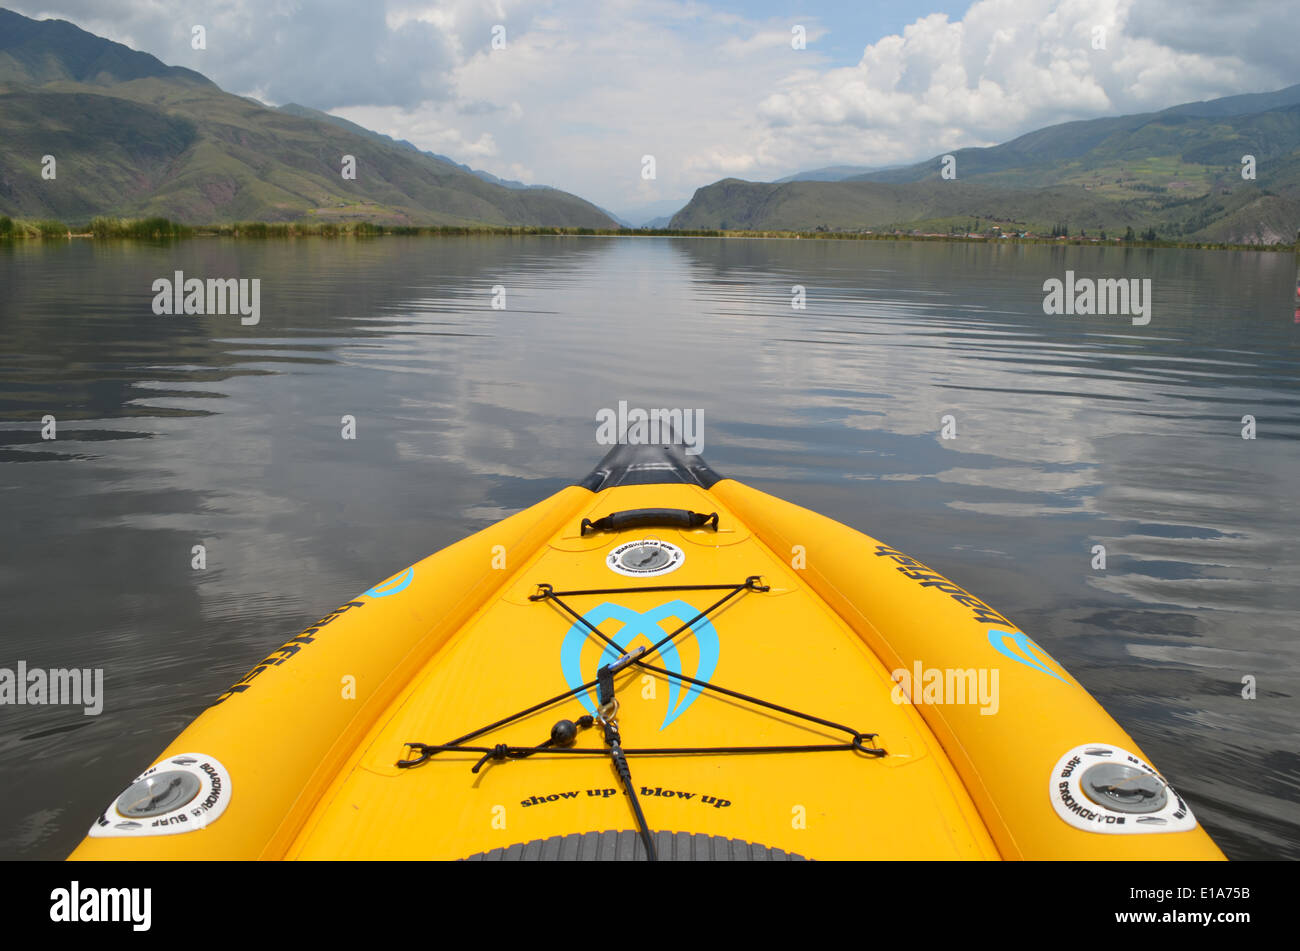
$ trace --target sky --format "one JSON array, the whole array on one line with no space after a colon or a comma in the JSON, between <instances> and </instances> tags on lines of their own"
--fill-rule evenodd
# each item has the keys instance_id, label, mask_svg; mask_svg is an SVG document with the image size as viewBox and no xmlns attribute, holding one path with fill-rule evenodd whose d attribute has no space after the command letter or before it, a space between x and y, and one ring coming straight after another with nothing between
<instances>
[{"instance_id":1,"label":"sky","mask_svg":"<svg viewBox=\"0 0 1300 951\"><path fill-rule=\"evenodd\" d=\"M1040 127L1065 121L1156 110L1183 102L1277 89L1300 82L1295 27L1300 21L1300 0L858 0L838 4L756 0L443 0L0 0L25 16L61 18L174 64L198 70L228 91L278 105L293 102L318 108L504 178L564 188L615 212L661 203L680 206L697 188L727 177L764 181L827 165L885 166L926 159L957 148L992 145ZM191 48L195 24L205 27L206 49Z\"/></svg>"}]
</instances>

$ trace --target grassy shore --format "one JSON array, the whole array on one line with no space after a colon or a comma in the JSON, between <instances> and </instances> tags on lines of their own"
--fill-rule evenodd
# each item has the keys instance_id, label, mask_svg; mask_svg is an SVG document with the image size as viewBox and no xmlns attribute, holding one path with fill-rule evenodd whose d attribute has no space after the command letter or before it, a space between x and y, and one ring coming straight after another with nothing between
<instances>
[{"instance_id":1,"label":"grassy shore","mask_svg":"<svg viewBox=\"0 0 1300 951\"><path fill-rule=\"evenodd\" d=\"M316 222L279 223L251 222L203 226L182 225L164 218L129 219L98 217L83 225L69 225L57 220L11 219L0 215L0 240L44 240L77 238L154 240L211 236L259 239L311 237L331 238L397 236L480 236L503 235L692 237L804 239L813 240L889 240L976 243L1103 246L1300 252L1300 241L1294 244L1242 244L1148 240L1100 239L1096 237L1003 237L995 233L981 236L934 234L914 234L902 231L866 232L558 228L560 227L429 226L390 225L365 222L336 223Z\"/></svg>"}]
</instances>

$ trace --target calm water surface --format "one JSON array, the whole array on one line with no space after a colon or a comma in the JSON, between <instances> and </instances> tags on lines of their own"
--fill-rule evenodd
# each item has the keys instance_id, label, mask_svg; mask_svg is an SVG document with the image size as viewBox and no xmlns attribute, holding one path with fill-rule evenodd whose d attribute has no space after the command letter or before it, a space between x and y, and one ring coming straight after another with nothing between
<instances>
[{"instance_id":1,"label":"calm water surface","mask_svg":"<svg viewBox=\"0 0 1300 951\"><path fill-rule=\"evenodd\" d=\"M717 469L875 535L942 571L1005 613L1071 670L1171 778L1230 858L1300 857L1300 668L1295 617L1300 601L1300 393L1291 255L874 242L578 238L391 239L0 245L0 666L104 668L106 703L98 718L71 707L0 706L0 857L63 858L102 807L229 683L312 619L407 564L554 492L595 465L595 412L619 405L703 409L706 459ZM1042 282L1065 274L1152 278L1153 320L1044 316ZM189 277L260 277L262 319L154 316L151 283L180 269ZM357 440L340 439L342 415L356 416ZM207 570L191 570L193 545L207 546ZM44 415L57 417L58 440L40 438ZM791 309L793 284L807 288L807 309ZM1244 414L1257 418L1258 439L1241 439ZM957 439L938 436L945 414L956 418ZM1257 677L1257 699L1242 699L1242 677ZM1106 570L1089 567L1097 544L1107 548ZM504 286L506 310L491 308L496 285Z\"/></svg>"}]
</instances>

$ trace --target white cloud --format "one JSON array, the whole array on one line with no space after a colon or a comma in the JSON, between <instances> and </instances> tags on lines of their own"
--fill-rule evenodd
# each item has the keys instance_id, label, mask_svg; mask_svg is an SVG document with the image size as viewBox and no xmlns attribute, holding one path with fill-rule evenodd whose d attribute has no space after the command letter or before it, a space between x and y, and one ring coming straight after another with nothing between
<instances>
[{"instance_id":1,"label":"white cloud","mask_svg":"<svg viewBox=\"0 0 1300 951\"><path fill-rule=\"evenodd\" d=\"M1274 66L1251 58L1248 42L1181 50L1160 42L1159 21L1145 16L1141 32L1129 28L1136 0L979 0L959 22L938 14L916 20L899 36L887 36L866 47L858 65L788 82L760 103L768 148L797 166L797 151L777 145L791 140L828 151L827 160L870 165L927 157L954 147L993 144L1038 127L1072 119L1154 110L1196 98L1275 88L1289 79ZM1201 32L1213 32L1216 19L1226 16L1222 9L1206 11ZM1104 29L1104 49L1094 48L1095 27Z\"/></svg>"},{"instance_id":2,"label":"white cloud","mask_svg":"<svg viewBox=\"0 0 1300 951\"><path fill-rule=\"evenodd\" d=\"M728 175L739 177L758 166L758 160L753 154L732 152L722 149L709 149L691 155L684 161L684 171L689 173L697 171L712 172L720 171Z\"/></svg>"}]
</instances>

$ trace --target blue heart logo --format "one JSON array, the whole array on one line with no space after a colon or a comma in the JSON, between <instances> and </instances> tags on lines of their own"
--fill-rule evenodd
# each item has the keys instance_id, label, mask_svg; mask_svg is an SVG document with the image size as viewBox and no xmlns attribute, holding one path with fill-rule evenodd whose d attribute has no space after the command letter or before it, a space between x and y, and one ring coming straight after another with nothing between
<instances>
[{"instance_id":1,"label":"blue heart logo","mask_svg":"<svg viewBox=\"0 0 1300 951\"><path fill-rule=\"evenodd\" d=\"M411 566L366 591L361 595L376 598L388 597L403 592L410 584L414 575L414 566Z\"/></svg>"},{"instance_id":2,"label":"blue heart logo","mask_svg":"<svg viewBox=\"0 0 1300 951\"><path fill-rule=\"evenodd\" d=\"M991 645L1001 654L1026 666L1031 667L1065 683L1069 683L1047 665L1056 663L1039 645L1021 631L1009 632L990 628L987 635Z\"/></svg>"},{"instance_id":3,"label":"blue heart logo","mask_svg":"<svg viewBox=\"0 0 1300 951\"><path fill-rule=\"evenodd\" d=\"M659 625L661 621L673 616L683 623L699 614L699 610L680 600L674 600L642 614L622 605L605 602L585 614L584 619L594 627L612 618L622 621L623 627L609 638L623 651L627 653L636 637L644 635L652 645L668 632ZM576 689L589 679L582 676L581 663L582 648L591 634L585 625L575 622L565 635L561 650L562 672L569 686ZM707 618L699 618L690 629L699 647L699 667L692 677L706 683L715 671L720 651L720 642L716 630ZM672 677L669 683L668 710L660 729L664 729L689 708L703 688L695 683L683 692L684 683ZM682 674L680 655L671 640L658 650L663 666L673 673ZM621 654L610 645L606 645L596 665L597 669L616 660ZM592 716L597 713L592 691L578 693L579 699Z\"/></svg>"}]
</instances>

